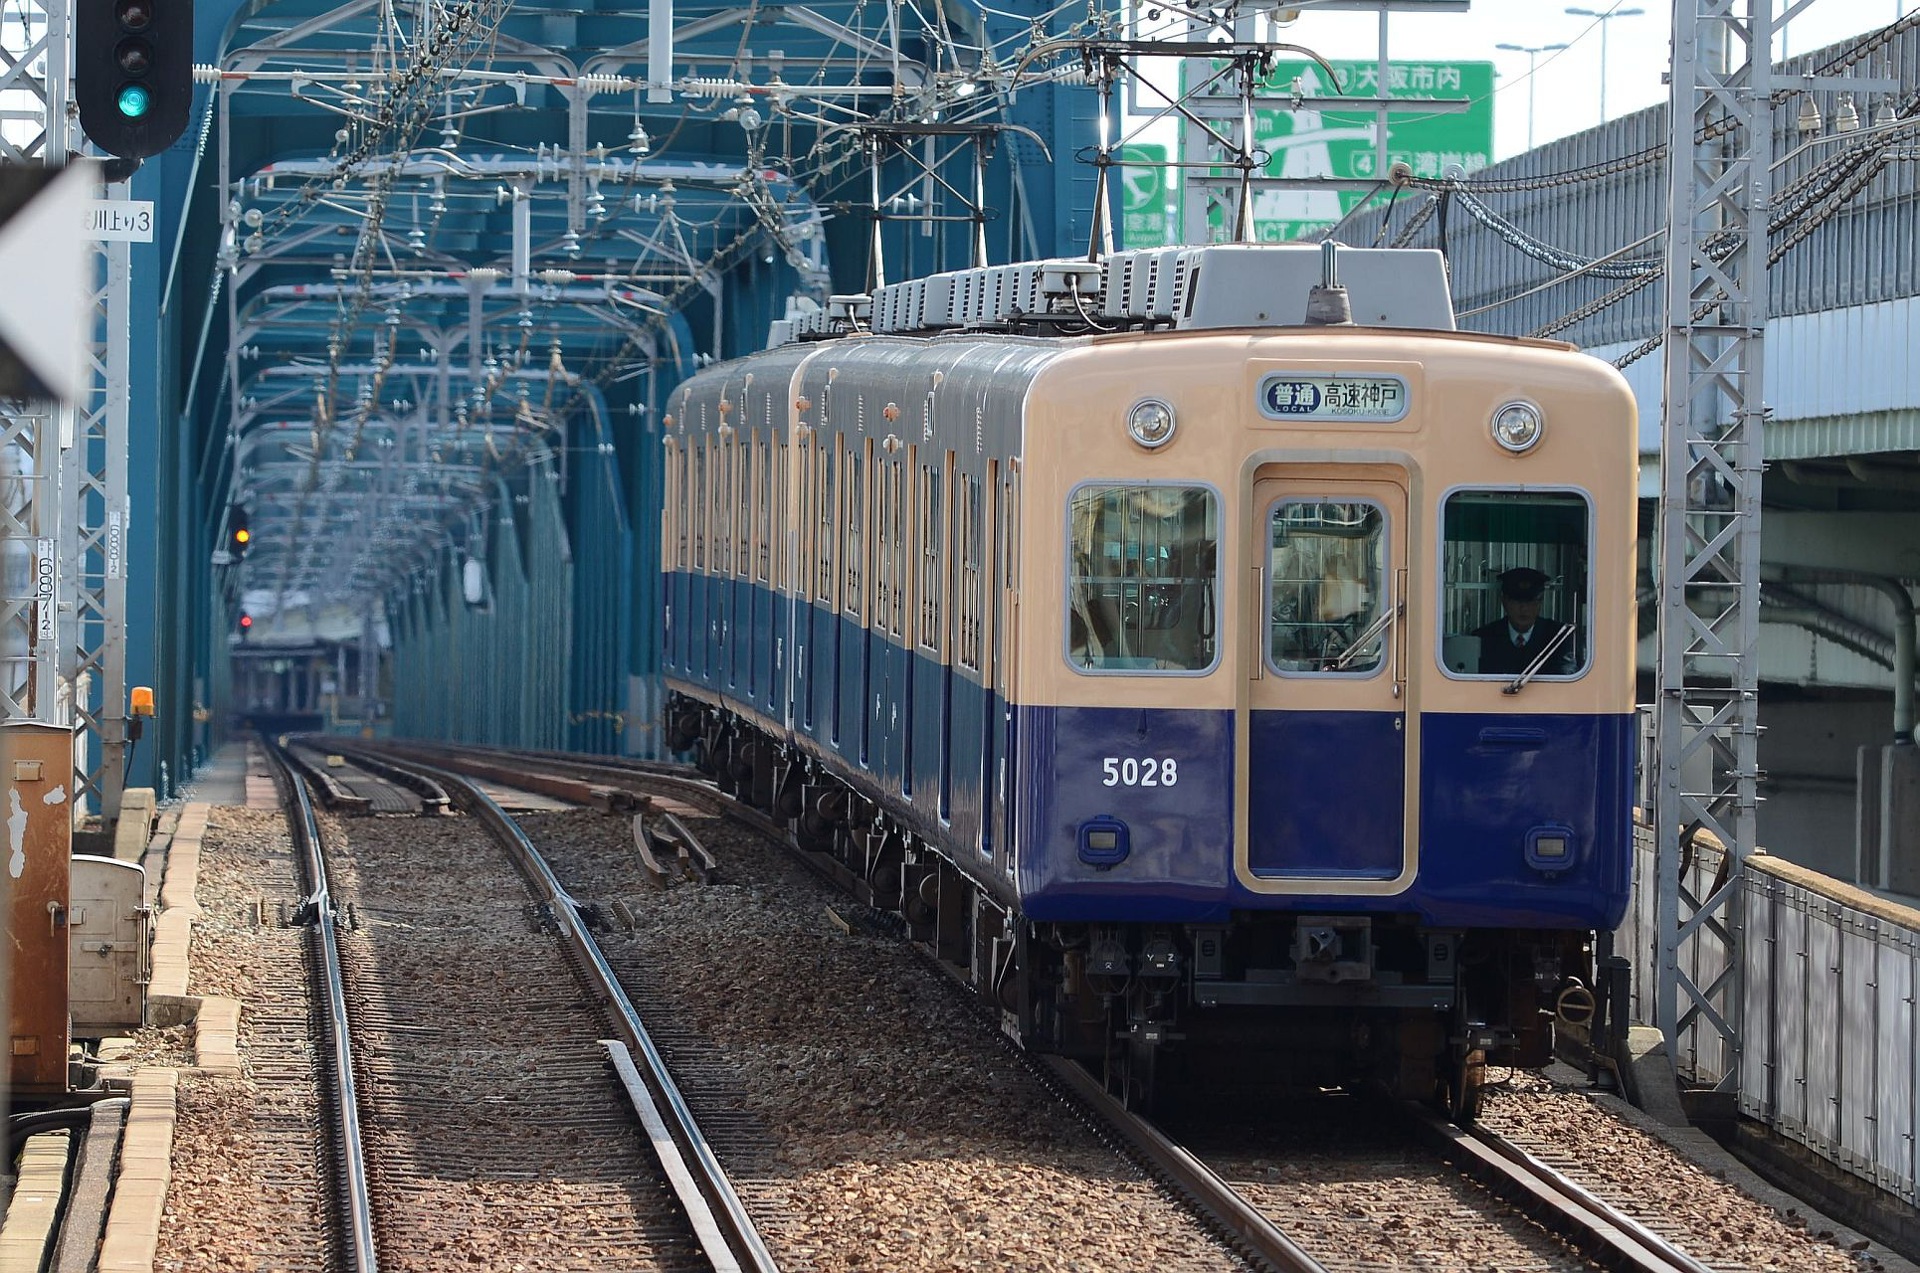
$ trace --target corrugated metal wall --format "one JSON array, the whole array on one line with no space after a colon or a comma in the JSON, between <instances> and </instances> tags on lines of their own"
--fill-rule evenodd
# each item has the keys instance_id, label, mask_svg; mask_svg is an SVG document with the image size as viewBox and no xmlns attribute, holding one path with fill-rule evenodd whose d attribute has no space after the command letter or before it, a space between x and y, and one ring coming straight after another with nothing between
<instances>
[{"instance_id":1,"label":"corrugated metal wall","mask_svg":"<svg viewBox=\"0 0 1920 1273\"><path fill-rule=\"evenodd\" d=\"M605 416L604 403L592 389L587 412L571 421L567 471L567 501L573 545L573 653L568 744L573 750L609 754L634 751L627 741L627 656L634 617L635 543L621 488L621 478Z\"/></svg>"},{"instance_id":2,"label":"corrugated metal wall","mask_svg":"<svg viewBox=\"0 0 1920 1273\"><path fill-rule=\"evenodd\" d=\"M500 484L486 545L488 596L479 606L468 606L462 594L463 555L450 550L439 555L411 592L390 603L395 735L557 750L567 745L572 631L573 564L558 487L560 475L552 457L541 457L526 467L518 492Z\"/></svg>"},{"instance_id":3,"label":"corrugated metal wall","mask_svg":"<svg viewBox=\"0 0 1920 1273\"><path fill-rule=\"evenodd\" d=\"M1402 194L1383 233L1384 212L1371 211L1356 218L1338 237L1351 246L1397 241L1417 216L1426 218L1408 242L1414 246L1440 246L1444 237L1462 327L1511 335L1548 334L1588 347L1645 340L1659 331L1666 194L1666 107L1660 105L1544 146L1476 173L1441 216L1423 190ZM1805 239L1785 252L1770 271L1771 313L1783 316L1920 294L1920 166L1897 157L1912 150L1920 119L1881 135L1833 132L1834 94L1823 94L1823 131L1807 146L1795 126L1803 98L1795 94L1775 109L1775 214L1775 250L1833 205L1837 210ZM1791 89L1813 69L1898 79L1908 86L1920 81L1920 14L1901 21L1895 34L1866 48L1841 44L1777 65L1776 90ZM1616 277L1589 275L1522 297L1575 265L1648 239L1605 270ZM1624 298L1564 327L1558 325L1617 290ZM1871 124L1879 100L1854 103L1862 126ZM1807 214L1780 226L1781 217L1799 207Z\"/></svg>"}]
</instances>

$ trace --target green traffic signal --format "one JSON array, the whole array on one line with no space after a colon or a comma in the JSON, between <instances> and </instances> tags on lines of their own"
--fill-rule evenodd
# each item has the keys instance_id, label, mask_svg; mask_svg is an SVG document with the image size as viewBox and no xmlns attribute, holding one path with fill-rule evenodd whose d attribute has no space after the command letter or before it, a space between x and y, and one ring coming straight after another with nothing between
<instances>
[{"instance_id":1,"label":"green traffic signal","mask_svg":"<svg viewBox=\"0 0 1920 1273\"><path fill-rule=\"evenodd\" d=\"M123 159L139 159L160 153L183 135L193 100L193 0L82 0L71 9L75 26L72 88L82 130L103 151Z\"/></svg>"},{"instance_id":2,"label":"green traffic signal","mask_svg":"<svg viewBox=\"0 0 1920 1273\"><path fill-rule=\"evenodd\" d=\"M130 120L136 120L146 116L151 106L151 94L144 86L129 83L121 88L116 99L116 105L121 115Z\"/></svg>"}]
</instances>

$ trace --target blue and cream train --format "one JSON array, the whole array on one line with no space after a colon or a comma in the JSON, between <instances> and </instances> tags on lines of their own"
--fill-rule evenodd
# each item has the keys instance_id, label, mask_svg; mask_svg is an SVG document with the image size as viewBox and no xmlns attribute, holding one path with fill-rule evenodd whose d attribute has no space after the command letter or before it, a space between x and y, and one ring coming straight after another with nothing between
<instances>
[{"instance_id":1,"label":"blue and cream train","mask_svg":"<svg viewBox=\"0 0 1920 1273\"><path fill-rule=\"evenodd\" d=\"M670 396L663 554L669 737L733 791L789 821L794 837L955 965L1027 1046L1107 1059L1135 1098L1173 1061L1231 1063L1309 1084L1370 1082L1417 1095L1440 1090L1467 1114L1484 1064L1544 1061L1555 995L1589 974L1592 935L1620 921L1630 886L1636 408L1618 373L1563 344L1456 332L1435 253L1238 246L961 273L874 298L896 333L853 320L696 374ZM1503 612L1498 576L1523 566L1546 577L1541 607L1567 631L1556 656L1520 672L1481 673L1480 646ZM967 312L958 298L981 288L1004 297Z\"/></svg>"}]
</instances>

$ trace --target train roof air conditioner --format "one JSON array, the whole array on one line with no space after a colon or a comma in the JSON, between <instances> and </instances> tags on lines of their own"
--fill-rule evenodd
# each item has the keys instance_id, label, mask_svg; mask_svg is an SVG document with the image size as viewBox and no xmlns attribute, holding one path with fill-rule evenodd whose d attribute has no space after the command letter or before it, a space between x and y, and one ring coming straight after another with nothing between
<instances>
[{"instance_id":1,"label":"train roof air conditioner","mask_svg":"<svg viewBox=\"0 0 1920 1273\"><path fill-rule=\"evenodd\" d=\"M1322 248L1318 245L1217 245L1188 249L1180 254L1175 327L1182 329L1303 325L1310 291L1323 279ZM1443 330L1456 330L1444 259L1436 249L1342 248L1337 251L1338 283L1347 290L1355 325Z\"/></svg>"}]
</instances>

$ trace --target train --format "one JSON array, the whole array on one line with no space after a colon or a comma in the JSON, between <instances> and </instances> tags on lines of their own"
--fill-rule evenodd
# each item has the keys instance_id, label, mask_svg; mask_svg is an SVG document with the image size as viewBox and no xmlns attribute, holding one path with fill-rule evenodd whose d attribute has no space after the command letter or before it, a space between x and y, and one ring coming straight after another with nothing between
<instances>
[{"instance_id":1,"label":"train","mask_svg":"<svg viewBox=\"0 0 1920 1273\"><path fill-rule=\"evenodd\" d=\"M1561 342L1458 331L1439 252L1327 245L1214 245L961 270L875 290L777 324L766 350L698 370L666 400L661 554L666 738L724 787L783 822L795 844L945 961L1022 1046L1085 1060L1130 1104L1236 1079L1437 1099L1459 1119L1474 1117L1490 1067L1545 1064L1561 1017L1591 1009L1596 937L1621 921L1631 886L1637 415L1619 372Z\"/></svg>"}]
</instances>

